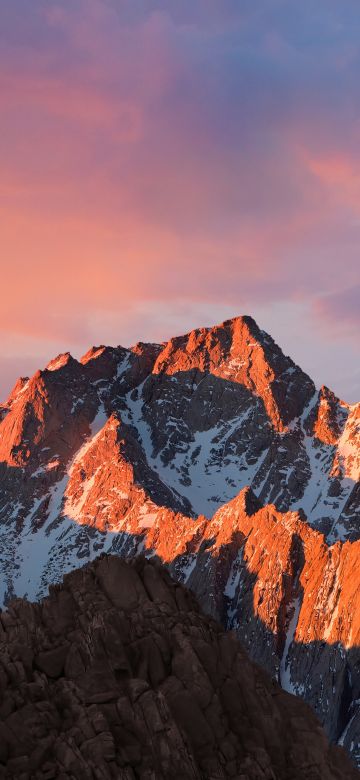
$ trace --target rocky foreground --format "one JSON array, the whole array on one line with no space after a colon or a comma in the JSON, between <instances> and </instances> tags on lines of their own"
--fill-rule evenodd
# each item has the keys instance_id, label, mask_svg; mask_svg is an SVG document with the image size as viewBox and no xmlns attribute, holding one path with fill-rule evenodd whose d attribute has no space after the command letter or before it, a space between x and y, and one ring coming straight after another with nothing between
<instances>
[{"instance_id":1,"label":"rocky foreground","mask_svg":"<svg viewBox=\"0 0 360 780\"><path fill-rule=\"evenodd\" d=\"M141 557L127 563L114 556L104 556L83 568L66 575L62 585L51 586L50 595L37 605L18 599L0 617L0 778L23 780L82 779L155 780L197 778L251 780L348 780L360 777L341 748L330 746L312 710L303 702L285 692L250 660L236 638L200 612L193 594L174 581L159 562Z\"/></svg>"}]
</instances>

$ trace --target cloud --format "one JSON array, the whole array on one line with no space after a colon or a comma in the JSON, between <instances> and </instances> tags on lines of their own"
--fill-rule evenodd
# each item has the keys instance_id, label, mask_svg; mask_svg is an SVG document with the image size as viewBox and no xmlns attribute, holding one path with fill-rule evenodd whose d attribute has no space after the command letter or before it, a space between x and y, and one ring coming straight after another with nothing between
<instances>
[{"instance_id":1,"label":"cloud","mask_svg":"<svg viewBox=\"0 0 360 780\"><path fill-rule=\"evenodd\" d=\"M327 324L331 329L333 335L337 330L340 336L345 332L354 336L357 344L360 342L358 337L360 325L360 283L350 288L329 295L325 295L317 299L314 304L316 313L320 318L326 321Z\"/></svg>"},{"instance_id":2,"label":"cloud","mask_svg":"<svg viewBox=\"0 0 360 780\"><path fill-rule=\"evenodd\" d=\"M0 1L0 82L2 123L0 143L0 205L2 301L0 327L4 336L31 334L35 344L63 343L68 349L93 338L93 323L107 321L108 340L123 341L118 328L137 335L139 312L158 312L157 333L169 333L173 311L173 333L183 319L184 301L208 323L218 310L249 311L271 300L274 308L285 302L305 302L323 324L315 350L345 316L335 301L339 289L352 290L358 282L360 159L358 145L359 7L354 3L339 4L332 0L299 3L270 0L209 2L82 0L50 2L41 0L11 4ZM354 341L359 321L353 316L347 320L347 332Z\"/></svg>"}]
</instances>

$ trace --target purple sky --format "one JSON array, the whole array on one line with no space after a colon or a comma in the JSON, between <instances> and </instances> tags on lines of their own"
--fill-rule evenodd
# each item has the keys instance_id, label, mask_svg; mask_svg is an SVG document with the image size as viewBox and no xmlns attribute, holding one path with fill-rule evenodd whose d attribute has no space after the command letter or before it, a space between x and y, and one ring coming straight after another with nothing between
<instances>
[{"instance_id":1,"label":"purple sky","mask_svg":"<svg viewBox=\"0 0 360 780\"><path fill-rule=\"evenodd\" d=\"M3 397L17 376L42 367L58 351L71 350L77 357L93 343L131 344L138 339L161 340L196 326L213 324L235 314L250 313L319 384L326 383L348 401L360 400L360 261L360 5L350 0L285 1L277 0L190 0L160 2L133 0L76 0L54 3L49 0L0 0L0 226L1 230L0 387Z\"/></svg>"}]
</instances>

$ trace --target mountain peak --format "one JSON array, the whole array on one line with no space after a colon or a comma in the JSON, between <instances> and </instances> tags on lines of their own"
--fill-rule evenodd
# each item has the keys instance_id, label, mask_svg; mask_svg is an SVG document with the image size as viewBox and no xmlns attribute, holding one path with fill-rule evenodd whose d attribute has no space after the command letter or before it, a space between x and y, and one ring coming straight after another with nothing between
<instances>
[{"instance_id":1,"label":"mountain peak","mask_svg":"<svg viewBox=\"0 0 360 780\"><path fill-rule=\"evenodd\" d=\"M30 377L19 377L16 382L10 393L4 406L9 407L18 397L23 392L24 392L29 382Z\"/></svg>"},{"instance_id":2,"label":"mountain peak","mask_svg":"<svg viewBox=\"0 0 360 780\"><path fill-rule=\"evenodd\" d=\"M255 320L252 316L248 315L237 315L233 317L225 320L221 323L216 326L210 326L209 330L213 329L213 327L232 328L239 328L246 327L251 334L258 337L261 333L261 331Z\"/></svg>"},{"instance_id":3,"label":"mountain peak","mask_svg":"<svg viewBox=\"0 0 360 780\"><path fill-rule=\"evenodd\" d=\"M66 353L61 353L47 364L46 369L48 371L56 371L65 366L73 362L78 362L71 356L70 352L64 352Z\"/></svg>"},{"instance_id":4,"label":"mountain peak","mask_svg":"<svg viewBox=\"0 0 360 780\"><path fill-rule=\"evenodd\" d=\"M212 327L196 329L182 336L170 339L159 354L154 367L154 373L174 374L195 369L204 373L210 372L224 380L241 384L261 399L272 425L279 431L283 431L292 419L300 415L316 390L312 381L289 357L285 356L270 336L259 328L254 320L248 316L239 316Z\"/></svg>"},{"instance_id":5,"label":"mountain peak","mask_svg":"<svg viewBox=\"0 0 360 780\"><path fill-rule=\"evenodd\" d=\"M106 349L110 349L103 345L99 345L101 346L92 346L80 359L80 363L84 365L85 365L90 361L96 359L96 358L101 356Z\"/></svg>"},{"instance_id":6,"label":"mountain peak","mask_svg":"<svg viewBox=\"0 0 360 780\"><path fill-rule=\"evenodd\" d=\"M104 551L132 557L138 550L161 557L176 576L199 595L209 613L220 618L228 629L234 628L256 658L290 691L299 690L315 706L331 735L346 733L345 746L356 754L360 722L356 709L360 684L358 656L360 611L356 577L360 553L359 529L360 405L350 409L324 387L317 393L312 382L249 316L236 317L210 328L199 328L161 345L141 343L132 348L93 346L78 363L67 352L56 357L45 370L17 383L9 403L0 409L0 546L1 550L0 604L8 602L13 594L42 597L46 583L58 581L64 572ZM351 689L344 707L344 682L351 679Z\"/></svg>"},{"instance_id":7,"label":"mountain peak","mask_svg":"<svg viewBox=\"0 0 360 780\"><path fill-rule=\"evenodd\" d=\"M250 486L247 485L230 501L228 505L232 511L236 509L238 511L250 517L258 512L263 506L263 505Z\"/></svg>"}]
</instances>

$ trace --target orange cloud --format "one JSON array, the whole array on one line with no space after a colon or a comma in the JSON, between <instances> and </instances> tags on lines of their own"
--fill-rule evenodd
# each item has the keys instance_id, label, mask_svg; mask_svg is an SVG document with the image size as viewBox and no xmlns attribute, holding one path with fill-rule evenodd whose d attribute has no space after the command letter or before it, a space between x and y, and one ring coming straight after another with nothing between
<instances>
[{"instance_id":1,"label":"orange cloud","mask_svg":"<svg viewBox=\"0 0 360 780\"><path fill-rule=\"evenodd\" d=\"M331 62L325 80L316 55L301 40L295 45L292 17L283 10L270 40L261 15L215 4L109 2L94 0L48 3L36 1L20 16L9 3L3 18L3 43L0 47L0 95L1 109L0 168L1 293L0 324L4 342L24 338L27 350L46 351L53 344L67 350L85 345L92 332L91 323L115 322L110 341L123 341L119 322L132 342L131 332L147 337L135 323L146 310L157 320L156 331L161 338L162 320L167 335L177 331L184 302L201 312L201 321L216 321L219 310L248 311L271 300L275 312L278 302L307 301L337 291L339 256L347 257L341 268L343 289L351 288L358 273L358 230L353 216L359 214L360 172L344 106L341 124L333 112ZM354 58L345 59L342 71L345 89ZM331 306L331 316L336 319L338 309Z\"/></svg>"},{"instance_id":2,"label":"orange cloud","mask_svg":"<svg viewBox=\"0 0 360 780\"><path fill-rule=\"evenodd\" d=\"M0 105L3 112L13 112L21 108L21 113L29 112L33 115L40 111L51 116L61 118L69 121L73 124L83 123L88 129L92 126L103 128L113 136L114 140L121 142L132 142L138 140L142 133L142 109L140 105L130 99L120 99L114 100L110 95L102 94L93 87L85 84L76 84L56 78L50 79L45 77L37 78L26 76L22 78L6 75L0 75L0 92L1 98Z\"/></svg>"},{"instance_id":3,"label":"orange cloud","mask_svg":"<svg viewBox=\"0 0 360 780\"><path fill-rule=\"evenodd\" d=\"M358 159L347 156L342 153L336 153L320 157L313 158L310 156L307 157L307 164L310 171L326 188L332 200L350 207L356 214L360 214L360 164Z\"/></svg>"}]
</instances>

